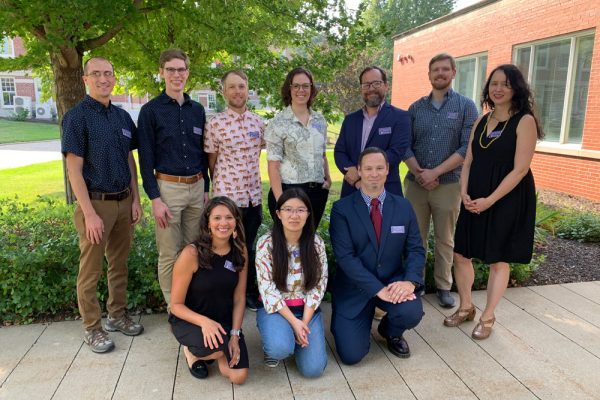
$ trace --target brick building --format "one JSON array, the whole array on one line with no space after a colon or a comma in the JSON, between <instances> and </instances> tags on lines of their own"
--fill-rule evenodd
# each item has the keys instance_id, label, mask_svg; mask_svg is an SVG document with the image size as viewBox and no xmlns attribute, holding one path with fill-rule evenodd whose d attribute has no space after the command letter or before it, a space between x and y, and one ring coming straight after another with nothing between
<instances>
[{"instance_id":1,"label":"brick building","mask_svg":"<svg viewBox=\"0 0 600 400\"><path fill-rule=\"evenodd\" d=\"M507 63L517 64L534 90L539 116L546 135L544 141L538 143L532 165L537 186L600 201L600 41L597 30L600 25L600 0L484 0L471 6L395 36L392 94L392 104L406 109L416 99L428 93L431 89L427 76L428 62L433 55L440 52L448 52L457 58L457 74L453 85L454 89L480 103L481 92L488 74L497 65Z\"/></svg>"}]
</instances>

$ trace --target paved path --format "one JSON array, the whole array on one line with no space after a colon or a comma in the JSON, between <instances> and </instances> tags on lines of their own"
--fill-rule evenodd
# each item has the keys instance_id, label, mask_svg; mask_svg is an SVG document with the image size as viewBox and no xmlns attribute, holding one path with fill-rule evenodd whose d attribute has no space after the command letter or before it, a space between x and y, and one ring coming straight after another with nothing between
<instances>
[{"instance_id":1,"label":"paved path","mask_svg":"<svg viewBox=\"0 0 600 400\"><path fill-rule=\"evenodd\" d=\"M4 144L0 145L0 169L14 168L44 162L63 159L60 150L60 140L48 140L50 141L29 142L9 144Z\"/></svg>"},{"instance_id":2,"label":"paved path","mask_svg":"<svg viewBox=\"0 0 600 400\"><path fill-rule=\"evenodd\" d=\"M467 323L459 328L447 328L442 325L443 315L451 312L439 308L431 295L425 296L425 315L421 325L406 334L413 356L406 360L398 359L389 353L374 324L370 354L357 366L345 366L337 360L331 335L327 332L329 362L324 376L311 380L299 376L293 360L287 360L273 370L262 365L262 353L253 313L247 311L244 326L250 354L250 376L245 385L234 387L219 375L215 366L210 367L210 377L203 381L193 378L187 370L184 357L170 331L164 314L142 316L141 321L146 329L143 335L133 338L115 333L116 350L104 355L94 354L82 344L80 323L76 321L0 328L0 399L236 399L480 399L600 399L600 281L569 284L509 289L497 310L497 321L492 335L487 341L475 341L469 336L476 322ZM479 309L477 319L485 302L485 292L474 292L474 303ZM323 306L327 327L330 319L330 305Z\"/></svg>"}]
</instances>

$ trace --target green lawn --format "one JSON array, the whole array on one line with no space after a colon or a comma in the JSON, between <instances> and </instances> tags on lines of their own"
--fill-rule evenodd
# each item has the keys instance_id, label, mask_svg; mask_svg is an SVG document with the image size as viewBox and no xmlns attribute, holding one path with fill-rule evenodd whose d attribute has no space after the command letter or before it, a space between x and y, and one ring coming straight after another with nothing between
<instances>
[{"instance_id":1,"label":"green lawn","mask_svg":"<svg viewBox=\"0 0 600 400\"><path fill-rule=\"evenodd\" d=\"M0 143L26 142L44 140L59 139L60 136L59 125L51 123L29 122L12 121L0 119Z\"/></svg>"},{"instance_id":2,"label":"green lawn","mask_svg":"<svg viewBox=\"0 0 600 400\"><path fill-rule=\"evenodd\" d=\"M17 168L0 170L0 198L10 197L11 198L18 196L21 201L30 202L40 196L50 196L56 198L64 198L62 163L61 161L53 161ZM332 151L328 151L328 156L329 166L333 182L330 199L338 199L341 188L342 175L337 168L334 163ZM265 152L261 153L261 176L263 183L263 191L265 195L268 191L268 178ZM400 172L402 177L406 174L407 170L405 164L401 164Z\"/></svg>"}]
</instances>

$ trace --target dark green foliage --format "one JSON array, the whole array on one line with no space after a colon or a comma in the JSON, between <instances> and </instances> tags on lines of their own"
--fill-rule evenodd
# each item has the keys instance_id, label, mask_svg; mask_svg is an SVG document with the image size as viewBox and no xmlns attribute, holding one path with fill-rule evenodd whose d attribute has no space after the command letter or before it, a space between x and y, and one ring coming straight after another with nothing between
<instances>
[{"instance_id":1,"label":"dark green foliage","mask_svg":"<svg viewBox=\"0 0 600 400\"><path fill-rule=\"evenodd\" d=\"M26 121L29 115L29 110L24 108L21 109L13 113L11 119L15 120L16 121Z\"/></svg>"},{"instance_id":2,"label":"dark green foliage","mask_svg":"<svg viewBox=\"0 0 600 400\"><path fill-rule=\"evenodd\" d=\"M600 242L600 216L587 212L576 212L568 214L563 218L560 219L555 225L556 235L562 238L576 240L580 242Z\"/></svg>"}]
</instances>

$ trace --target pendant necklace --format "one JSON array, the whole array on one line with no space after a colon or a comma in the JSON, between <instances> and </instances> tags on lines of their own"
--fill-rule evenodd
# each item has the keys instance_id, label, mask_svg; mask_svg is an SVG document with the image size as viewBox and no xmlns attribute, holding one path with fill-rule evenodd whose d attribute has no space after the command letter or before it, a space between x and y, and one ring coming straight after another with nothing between
<instances>
[{"instance_id":1,"label":"pendant necklace","mask_svg":"<svg viewBox=\"0 0 600 400\"><path fill-rule=\"evenodd\" d=\"M512 116L509 116L508 120L505 121L503 126L500 132L497 136L494 136L490 142L486 145L484 145L482 140L483 138L484 132L487 136L487 128L489 121L492 117L493 113L493 111L492 111L486 120L486 122L482 131L479 139L479 143L481 148L486 149L495 141L501 136L509 122ZM489 134L493 133L498 131L494 131ZM500 123L502 122L498 122L498 126Z\"/></svg>"}]
</instances>

